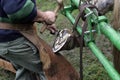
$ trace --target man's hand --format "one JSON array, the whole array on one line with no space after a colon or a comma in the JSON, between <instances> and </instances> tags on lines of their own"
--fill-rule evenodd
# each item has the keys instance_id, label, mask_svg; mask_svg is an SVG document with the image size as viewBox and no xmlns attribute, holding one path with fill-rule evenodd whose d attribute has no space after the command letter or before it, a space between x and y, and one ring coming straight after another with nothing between
<instances>
[{"instance_id":1,"label":"man's hand","mask_svg":"<svg viewBox=\"0 0 120 80\"><path fill-rule=\"evenodd\" d=\"M56 14L54 12L50 11L46 11L46 13L45 11L43 17L44 19L47 24L53 24L55 22L56 18Z\"/></svg>"},{"instance_id":2,"label":"man's hand","mask_svg":"<svg viewBox=\"0 0 120 80\"><path fill-rule=\"evenodd\" d=\"M56 19L56 14L52 11L47 11L43 12L39 10L37 10L37 15L35 19L33 20L36 22L45 22L46 24L50 24L49 25L54 23Z\"/></svg>"}]
</instances>

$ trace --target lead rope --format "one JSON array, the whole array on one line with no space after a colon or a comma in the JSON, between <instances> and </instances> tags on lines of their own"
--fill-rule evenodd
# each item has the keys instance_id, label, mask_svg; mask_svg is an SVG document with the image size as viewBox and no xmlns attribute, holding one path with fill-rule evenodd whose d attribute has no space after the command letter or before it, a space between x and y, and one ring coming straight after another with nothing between
<instances>
[{"instance_id":1,"label":"lead rope","mask_svg":"<svg viewBox=\"0 0 120 80\"><path fill-rule=\"evenodd\" d=\"M84 39L84 33L86 30L87 26L87 22L85 17L84 16L84 9L87 7L91 7L91 5L83 4L81 6L81 0L79 2L79 11L80 11L77 17L73 26L73 33L77 33L75 31L77 26L80 19L81 17L83 21L82 28L82 32L80 37L79 40L75 34L75 38L76 37L80 47L80 80L83 80L83 60L82 59L83 53Z\"/></svg>"},{"instance_id":2,"label":"lead rope","mask_svg":"<svg viewBox=\"0 0 120 80\"><path fill-rule=\"evenodd\" d=\"M83 31L82 29L82 34L80 39L79 40L75 34L75 38L76 37L80 47L80 80L83 80L83 63L82 59L83 45ZM79 2L79 10L80 12L77 17L74 24L73 25L73 33L76 33L76 28L80 19L82 16L82 12L80 11L81 7L80 9L81 5L81 0Z\"/></svg>"},{"instance_id":3,"label":"lead rope","mask_svg":"<svg viewBox=\"0 0 120 80\"><path fill-rule=\"evenodd\" d=\"M83 54L82 55L83 49L83 29L82 32L79 45L80 45L80 75L80 79L83 80L83 62L82 58ZM80 10L81 4L81 0L79 2L79 11L82 12ZM81 13L79 14L81 15ZM80 43L81 43L82 44L80 44Z\"/></svg>"},{"instance_id":4,"label":"lead rope","mask_svg":"<svg viewBox=\"0 0 120 80\"><path fill-rule=\"evenodd\" d=\"M90 9L94 8L97 9L95 6L87 2L85 2L85 3L81 5L81 0L79 2L79 11L80 11L77 17L73 26L73 34L77 34L76 33L76 28L80 19L80 17L83 21L82 28L82 32L80 36L80 39L78 39L76 35L74 36L76 37L80 47L80 80L83 80L83 63L82 59L83 53L84 39L84 32L86 31L87 27L87 21L85 17L85 13L84 12L85 8L92 8Z\"/></svg>"}]
</instances>

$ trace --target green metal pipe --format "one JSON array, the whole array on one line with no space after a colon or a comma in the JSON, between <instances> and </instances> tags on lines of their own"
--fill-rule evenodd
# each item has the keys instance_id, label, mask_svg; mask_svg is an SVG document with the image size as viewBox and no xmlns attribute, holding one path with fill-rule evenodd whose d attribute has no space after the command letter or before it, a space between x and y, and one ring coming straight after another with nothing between
<instances>
[{"instance_id":1,"label":"green metal pipe","mask_svg":"<svg viewBox=\"0 0 120 80\"><path fill-rule=\"evenodd\" d=\"M101 22L100 24L99 22L100 30L105 36L109 38L109 39L113 44L114 45L120 50L120 36L119 38L120 35L114 30L110 27L111 26L105 23L106 22Z\"/></svg>"},{"instance_id":2,"label":"green metal pipe","mask_svg":"<svg viewBox=\"0 0 120 80\"><path fill-rule=\"evenodd\" d=\"M99 26L100 30L102 33L103 34L109 39L118 50L120 50L120 35L118 35L116 31L112 28L110 27L111 26L106 23L104 22L106 21L102 21L99 23L100 27ZM78 7L79 5L79 0L70 0ZM87 7L86 12L90 12L90 8L89 10ZM93 14L94 18L96 18L95 14L94 16ZM81 3L82 5L82 2Z\"/></svg>"},{"instance_id":3,"label":"green metal pipe","mask_svg":"<svg viewBox=\"0 0 120 80\"><path fill-rule=\"evenodd\" d=\"M118 73L109 62L103 54L96 46L93 42L89 42L88 45L88 46L96 57L97 57L104 67L105 69L108 73L112 80L120 80L120 75ZM66 14L66 17L70 20L73 25L75 21L75 20L69 11L66 11L65 16ZM78 25L77 27L77 31L81 34L82 31L80 27ZM84 39L87 38L86 34L84 38Z\"/></svg>"},{"instance_id":4,"label":"green metal pipe","mask_svg":"<svg viewBox=\"0 0 120 80\"><path fill-rule=\"evenodd\" d=\"M118 73L109 62L103 54L97 47L93 42L89 42L91 43L88 43L88 45L90 49L99 60L103 65L105 69L108 73L112 80L120 80L120 75Z\"/></svg>"},{"instance_id":5,"label":"green metal pipe","mask_svg":"<svg viewBox=\"0 0 120 80\"><path fill-rule=\"evenodd\" d=\"M78 8L79 4L79 1L81 0L71 0L71 2L73 2Z\"/></svg>"}]
</instances>

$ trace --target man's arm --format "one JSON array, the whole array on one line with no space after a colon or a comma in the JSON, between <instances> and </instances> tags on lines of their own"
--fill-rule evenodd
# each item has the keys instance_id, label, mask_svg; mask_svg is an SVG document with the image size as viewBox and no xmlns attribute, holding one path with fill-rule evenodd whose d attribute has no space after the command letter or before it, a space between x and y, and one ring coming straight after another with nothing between
<instances>
[{"instance_id":1,"label":"man's arm","mask_svg":"<svg viewBox=\"0 0 120 80\"><path fill-rule=\"evenodd\" d=\"M50 24L54 23L55 19L55 13L51 11L48 11L44 12L40 10L37 10L35 2L35 0L1 0L1 4L3 8L3 9L7 15L10 20L14 23L27 23L36 21L37 22L41 22L45 21L46 23Z\"/></svg>"},{"instance_id":2,"label":"man's arm","mask_svg":"<svg viewBox=\"0 0 120 80\"><path fill-rule=\"evenodd\" d=\"M3 8L3 9L7 15L9 19L13 22L20 22L18 23L24 22L22 23L26 22L29 22L33 20L34 18L35 16L36 18L37 13L36 6L34 2L30 0L1 0L1 4Z\"/></svg>"}]
</instances>

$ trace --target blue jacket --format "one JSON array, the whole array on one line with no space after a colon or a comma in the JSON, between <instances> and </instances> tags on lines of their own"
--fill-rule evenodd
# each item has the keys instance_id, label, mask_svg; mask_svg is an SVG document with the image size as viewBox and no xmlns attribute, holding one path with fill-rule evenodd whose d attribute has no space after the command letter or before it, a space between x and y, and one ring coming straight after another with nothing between
<instances>
[{"instance_id":1,"label":"blue jacket","mask_svg":"<svg viewBox=\"0 0 120 80\"><path fill-rule=\"evenodd\" d=\"M37 13L36 7L35 0L0 0L0 22L10 23L14 24L16 23L20 24L18 23L22 24L27 23L31 23L35 17L36 17ZM6 30L0 29L0 42L5 42L10 41L22 36L19 32L12 30Z\"/></svg>"}]
</instances>

